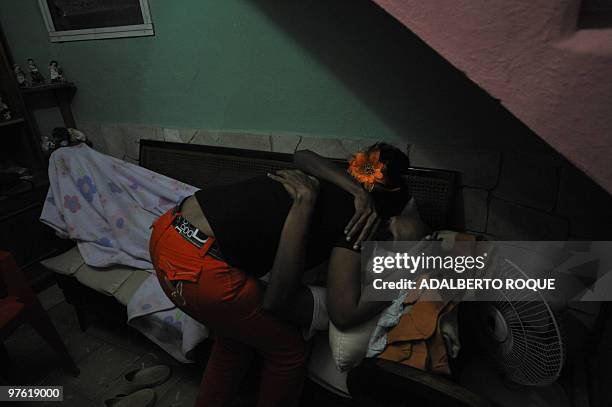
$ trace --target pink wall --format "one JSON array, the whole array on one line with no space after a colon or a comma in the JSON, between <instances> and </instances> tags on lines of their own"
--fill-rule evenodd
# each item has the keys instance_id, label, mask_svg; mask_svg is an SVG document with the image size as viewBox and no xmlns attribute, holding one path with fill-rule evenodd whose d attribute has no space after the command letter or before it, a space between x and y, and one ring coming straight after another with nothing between
<instances>
[{"instance_id":1,"label":"pink wall","mask_svg":"<svg viewBox=\"0 0 612 407\"><path fill-rule=\"evenodd\" d=\"M607 190L612 193L612 28L593 30L577 29L579 0L448 0L428 1L406 0L373 0L381 6L480 86L496 98L541 137Z\"/></svg>"}]
</instances>

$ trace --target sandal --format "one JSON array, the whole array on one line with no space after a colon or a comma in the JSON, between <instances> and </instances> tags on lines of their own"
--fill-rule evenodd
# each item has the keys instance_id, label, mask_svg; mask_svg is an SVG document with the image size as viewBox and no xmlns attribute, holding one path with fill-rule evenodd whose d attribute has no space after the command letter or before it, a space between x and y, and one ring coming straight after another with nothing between
<instances>
[{"instance_id":1,"label":"sandal","mask_svg":"<svg viewBox=\"0 0 612 407\"><path fill-rule=\"evenodd\" d=\"M154 390L149 388L145 389L142 389L135 392L126 396L121 396L106 400L105 401L106 406L111 407L151 407L155 404L156 400L156 394Z\"/></svg>"},{"instance_id":2,"label":"sandal","mask_svg":"<svg viewBox=\"0 0 612 407\"><path fill-rule=\"evenodd\" d=\"M124 376L125 381L115 389L114 393L117 397L129 395L142 389L151 388L159 385L165 382L170 377L171 371L170 367L165 365L158 365L150 367L132 370Z\"/></svg>"}]
</instances>

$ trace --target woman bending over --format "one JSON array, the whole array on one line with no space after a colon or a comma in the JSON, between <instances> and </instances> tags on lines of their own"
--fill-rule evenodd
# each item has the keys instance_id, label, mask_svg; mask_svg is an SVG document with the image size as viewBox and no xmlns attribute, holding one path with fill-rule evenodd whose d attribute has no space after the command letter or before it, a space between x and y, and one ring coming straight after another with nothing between
<instances>
[{"instance_id":1,"label":"woman bending over","mask_svg":"<svg viewBox=\"0 0 612 407\"><path fill-rule=\"evenodd\" d=\"M313 297L309 290L299 284L303 271L330 259L330 283L336 284L331 275L348 275L358 263L360 242L374 235L384 220L400 213L409 198L409 193L399 180L400 171L408 166L407 157L396 148L379 143L368 151L378 159L366 162L368 191L344 170L310 152L296 152L295 165L311 175L296 171L284 171L269 177L257 177L234 185L203 188L154 222L150 245L151 257L163 290L178 307L213 330L215 341L198 396L198 406L223 406L231 400L253 355L258 352L264 358L259 406L292 406L298 401L304 377L307 347L298 324L309 324L312 317ZM342 307L330 307L331 316L338 315L350 322L374 313L381 308L362 304L350 295L339 303L356 305L352 313L342 314ZM257 279L270 271L270 280L267 288ZM383 167L385 184L380 182Z\"/></svg>"}]
</instances>

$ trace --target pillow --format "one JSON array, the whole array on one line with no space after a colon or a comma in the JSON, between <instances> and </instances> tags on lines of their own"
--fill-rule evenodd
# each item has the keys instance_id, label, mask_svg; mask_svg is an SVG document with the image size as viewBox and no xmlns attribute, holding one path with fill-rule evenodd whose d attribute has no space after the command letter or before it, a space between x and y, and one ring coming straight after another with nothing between
<instances>
[{"instance_id":1,"label":"pillow","mask_svg":"<svg viewBox=\"0 0 612 407\"><path fill-rule=\"evenodd\" d=\"M341 371L346 371L358 365L363 359L367 352L370 338L377 324L379 317L378 315L373 318L359 325L343 331L339 330L330 320L329 327L329 341L335 365Z\"/></svg>"}]
</instances>

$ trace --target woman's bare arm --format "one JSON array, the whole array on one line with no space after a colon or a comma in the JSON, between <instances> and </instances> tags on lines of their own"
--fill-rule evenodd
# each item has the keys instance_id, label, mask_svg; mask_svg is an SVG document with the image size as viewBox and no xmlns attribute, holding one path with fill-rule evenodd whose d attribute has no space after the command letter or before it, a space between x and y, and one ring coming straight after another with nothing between
<instances>
[{"instance_id":1,"label":"woman's bare arm","mask_svg":"<svg viewBox=\"0 0 612 407\"><path fill-rule=\"evenodd\" d=\"M308 202L296 201L292 206L285 221L273 266L270 272L270 279L264 297L263 308L268 311L279 310L293 299L295 291L300 284L305 267L305 254L308 231L314 206Z\"/></svg>"},{"instance_id":2,"label":"woman's bare arm","mask_svg":"<svg viewBox=\"0 0 612 407\"><path fill-rule=\"evenodd\" d=\"M391 302L366 302L361 300L361 254L345 248L335 247L332 252L329 263L329 270L327 282L327 304L330 320L340 329L346 329L364 322L379 314Z\"/></svg>"},{"instance_id":3,"label":"woman's bare arm","mask_svg":"<svg viewBox=\"0 0 612 407\"><path fill-rule=\"evenodd\" d=\"M281 182L293 199L293 203L286 218L281 234L278 248L270 274L270 279L264 297L263 306L265 310L272 312L284 312L287 304L295 298L301 283L301 278L305 268L305 254L308 234L310 227L311 219L316 201L318 182L310 177L300 172L289 171L279 175L268 175L274 179Z\"/></svg>"},{"instance_id":4,"label":"woman's bare arm","mask_svg":"<svg viewBox=\"0 0 612 407\"><path fill-rule=\"evenodd\" d=\"M354 196L363 194L368 192L353 178L349 175L347 171L343 169L333 162L309 150L300 150L294 153L294 163L297 168L319 179L325 180L339 187Z\"/></svg>"},{"instance_id":5,"label":"woman's bare arm","mask_svg":"<svg viewBox=\"0 0 612 407\"><path fill-rule=\"evenodd\" d=\"M380 218L375 208L374 201L370 193L363 188L354 178L349 175L347 171L329 160L309 150L299 150L294 155L294 163L297 168L319 179L327 181L335 185L353 195L355 204L355 211L354 215L346 226L344 231L349 241L356 237L354 244L356 250L360 246L362 241L369 240L376 231L380 223Z\"/></svg>"}]
</instances>

